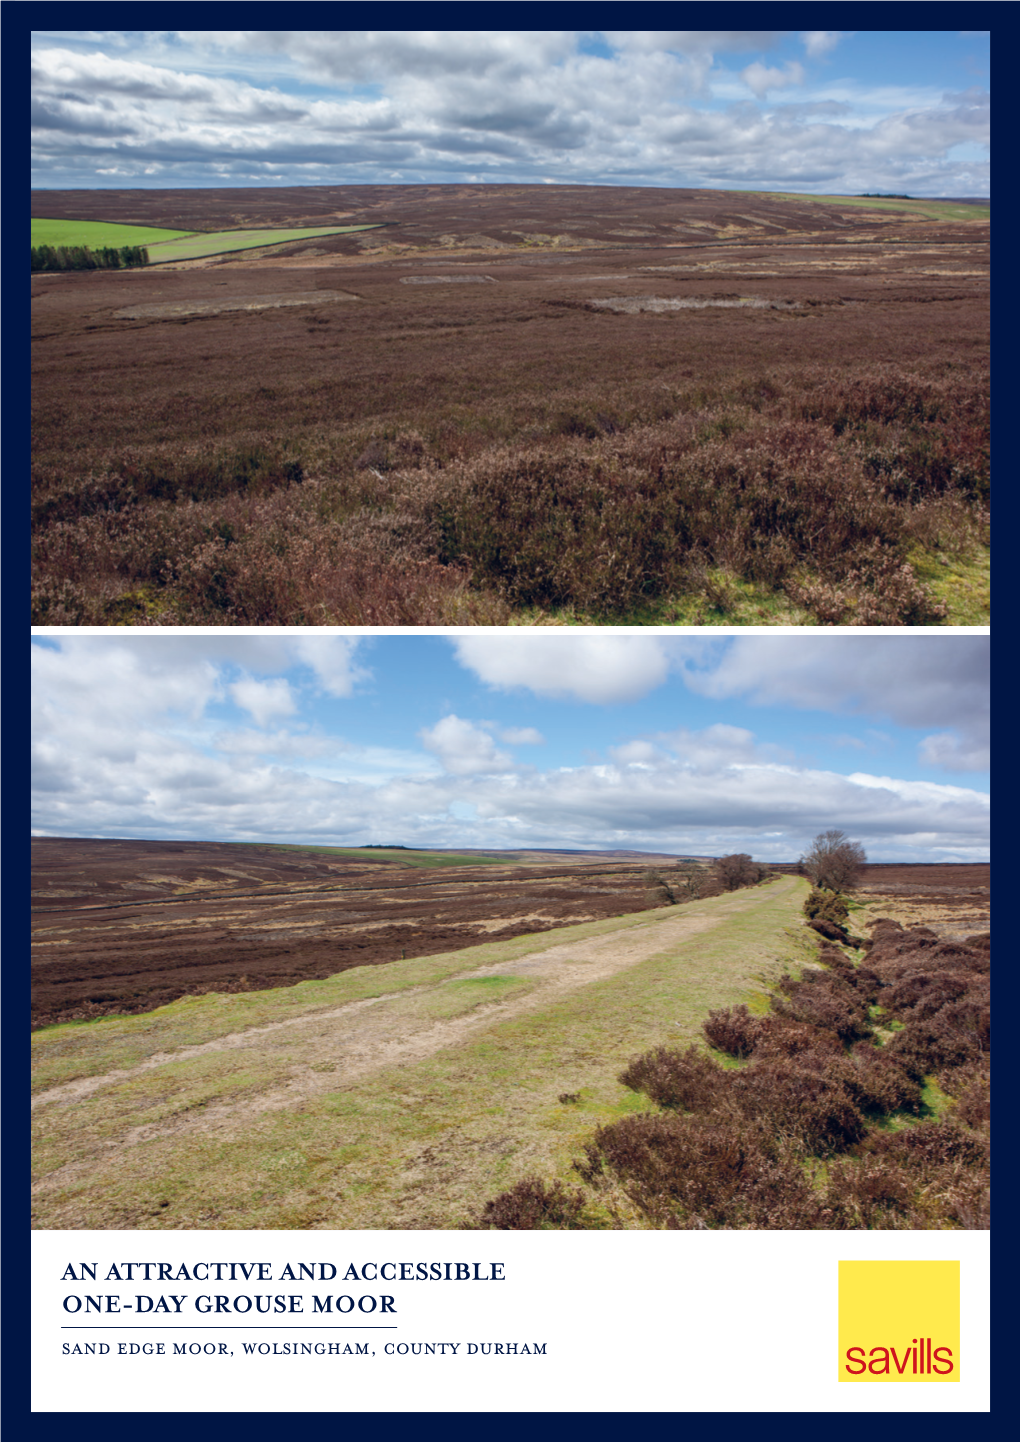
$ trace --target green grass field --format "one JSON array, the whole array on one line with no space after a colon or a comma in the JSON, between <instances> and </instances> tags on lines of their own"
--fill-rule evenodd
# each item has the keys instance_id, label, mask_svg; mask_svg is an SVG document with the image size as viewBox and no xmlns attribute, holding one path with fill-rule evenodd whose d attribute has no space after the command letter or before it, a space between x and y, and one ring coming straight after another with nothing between
<instances>
[{"instance_id":1,"label":"green grass field","mask_svg":"<svg viewBox=\"0 0 1020 1442\"><path fill-rule=\"evenodd\" d=\"M350 848L327 846L279 844L268 849L334 855L341 859L349 859L375 861L394 861L409 867L420 868L451 867L483 865L509 865L520 864L519 858L408 850L382 847Z\"/></svg>"},{"instance_id":2,"label":"green grass field","mask_svg":"<svg viewBox=\"0 0 1020 1442\"><path fill-rule=\"evenodd\" d=\"M103 247L148 246L158 242L167 242L193 234L192 232L113 223L39 218L31 218L31 246L38 247L43 245L58 246L84 246L93 249Z\"/></svg>"},{"instance_id":3,"label":"green grass field","mask_svg":"<svg viewBox=\"0 0 1020 1442\"><path fill-rule=\"evenodd\" d=\"M291 242L376 228L370 225L280 229L258 229L186 234L177 239L167 238L149 246L150 264L202 258Z\"/></svg>"},{"instance_id":4,"label":"green grass field","mask_svg":"<svg viewBox=\"0 0 1020 1442\"><path fill-rule=\"evenodd\" d=\"M800 203L811 202L876 210L896 211L938 221L957 220L990 220L990 207L933 200L909 199L905 200L881 197L809 195L798 193L785 193L757 191L751 193L779 200L788 200Z\"/></svg>"},{"instance_id":5,"label":"green grass field","mask_svg":"<svg viewBox=\"0 0 1020 1442\"><path fill-rule=\"evenodd\" d=\"M376 228L371 225L268 229L244 229L206 233L110 223L32 218L32 246L86 246L90 248L138 245L148 247L150 264L201 258L290 242Z\"/></svg>"}]
</instances>

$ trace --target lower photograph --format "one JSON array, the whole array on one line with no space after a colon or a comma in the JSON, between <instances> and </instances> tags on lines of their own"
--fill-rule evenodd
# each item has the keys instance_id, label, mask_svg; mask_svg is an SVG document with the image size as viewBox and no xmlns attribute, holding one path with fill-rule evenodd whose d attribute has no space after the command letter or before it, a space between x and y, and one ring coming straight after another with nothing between
<instances>
[{"instance_id":1,"label":"lower photograph","mask_svg":"<svg viewBox=\"0 0 1020 1442\"><path fill-rule=\"evenodd\" d=\"M987 1229L988 1220L989 1004L986 636L667 637L501 633L464 636L51 635L33 639L36 775L32 887L35 1224L42 1229Z\"/></svg>"},{"instance_id":2,"label":"lower photograph","mask_svg":"<svg viewBox=\"0 0 1020 1442\"><path fill-rule=\"evenodd\" d=\"M464 635L38 633L34 638L33 992L33 1344L36 1411L675 1412L987 1410L989 1241L988 637L980 634L674 635L477 630ZM796 1358L795 1384L776 1357Z\"/></svg>"}]
</instances>

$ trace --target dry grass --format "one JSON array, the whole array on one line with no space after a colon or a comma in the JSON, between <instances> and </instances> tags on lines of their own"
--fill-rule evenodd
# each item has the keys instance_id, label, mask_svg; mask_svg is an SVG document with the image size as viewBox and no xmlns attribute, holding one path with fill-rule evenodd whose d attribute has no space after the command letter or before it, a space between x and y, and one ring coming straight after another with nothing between
<instances>
[{"instance_id":1,"label":"dry grass","mask_svg":"<svg viewBox=\"0 0 1020 1442\"><path fill-rule=\"evenodd\" d=\"M143 1017L49 1029L34 1038L49 1092L38 1109L36 1225L59 1228L451 1227L467 1218L479 1200L531 1171L568 1180L572 1158L592 1125L628 1115L638 1103L616 1078L627 1057L640 1048L694 1036L707 1008L747 1000L805 955L796 920L804 883L787 877L769 886L637 916L496 944L449 956L368 969L278 992L180 1002Z\"/></svg>"}]
</instances>

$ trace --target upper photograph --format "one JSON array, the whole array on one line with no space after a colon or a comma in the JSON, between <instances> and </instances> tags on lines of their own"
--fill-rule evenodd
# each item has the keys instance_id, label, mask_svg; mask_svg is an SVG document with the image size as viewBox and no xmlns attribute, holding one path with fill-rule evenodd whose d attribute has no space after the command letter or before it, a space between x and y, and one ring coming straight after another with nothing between
<instances>
[{"instance_id":1,"label":"upper photograph","mask_svg":"<svg viewBox=\"0 0 1020 1442\"><path fill-rule=\"evenodd\" d=\"M166 32L38 31L33 38L33 602L34 626L797 626L986 627L989 623L989 32Z\"/></svg>"}]
</instances>

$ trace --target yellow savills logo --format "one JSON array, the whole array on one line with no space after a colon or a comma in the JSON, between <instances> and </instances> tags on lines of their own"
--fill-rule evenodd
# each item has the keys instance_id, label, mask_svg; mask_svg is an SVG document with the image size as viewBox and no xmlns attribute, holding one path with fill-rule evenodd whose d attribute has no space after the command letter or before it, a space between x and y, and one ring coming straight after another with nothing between
<instances>
[{"instance_id":1,"label":"yellow savills logo","mask_svg":"<svg viewBox=\"0 0 1020 1442\"><path fill-rule=\"evenodd\" d=\"M958 1382L960 1378L960 1265L958 1261L839 1261L839 1378L840 1382Z\"/></svg>"}]
</instances>

